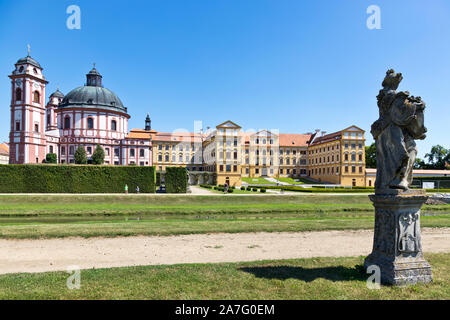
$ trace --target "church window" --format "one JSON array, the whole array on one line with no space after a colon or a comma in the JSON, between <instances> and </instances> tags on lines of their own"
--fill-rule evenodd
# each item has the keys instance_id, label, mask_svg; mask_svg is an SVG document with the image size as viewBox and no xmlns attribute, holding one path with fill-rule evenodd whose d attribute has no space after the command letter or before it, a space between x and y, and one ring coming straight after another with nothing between
<instances>
[{"instance_id":1,"label":"church window","mask_svg":"<svg viewBox=\"0 0 450 320\"><path fill-rule=\"evenodd\" d=\"M130 157L135 157L135 149L130 149Z\"/></svg>"},{"instance_id":2,"label":"church window","mask_svg":"<svg viewBox=\"0 0 450 320\"><path fill-rule=\"evenodd\" d=\"M112 120L111 123L111 130L113 131L117 131L117 124L116 120Z\"/></svg>"},{"instance_id":3,"label":"church window","mask_svg":"<svg viewBox=\"0 0 450 320\"><path fill-rule=\"evenodd\" d=\"M34 129L37 134L39 131L39 125L37 124L35 124Z\"/></svg>"},{"instance_id":4,"label":"church window","mask_svg":"<svg viewBox=\"0 0 450 320\"><path fill-rule=\"evenodd\" d=\"M74 146L70 146L69 149L69 155L73 155L74 153Z\"/></svg>"},{"instance_id":5,"label":"church window","mask_svg":"<svg viewBox=\"0 0 450 320\"><path fill-rule=\"evenodd\" d=\"M40 103L40 95L38 91L35 91L33 97L34 104L35 103Z\"/></svg>"},{"instance_id":6,"label":"church window","mask_svg":"<svg viewBox=\"0 0 450 320\"><path fill-rule=\"evenodd\" d=\"M91 117L90 116L87 120L88 129L93 129L94 127L94 119Z\"/></svg>"},{"instance_id":7,"label":"church window","mask_svg":"<svg viewBox=\"0 0 450 320\"><path fill-rule=\"evenodd\" d=\"M64 122L64 129L70 129L71 125L70 127L70 117L66 116L68 117L65 117Z\"/></svg>"},{"instance_id":8,"label":"church window","mask_svg":"<svg viewBox=\"0 0 450 320\"><path fill-rule=\"evenodd\" d=\"M16 101L21 101L22 99L22 92L21 88L17 88L16 91Z\"/></svg>"},{"instance_id":9,"label":"church window","mask_svg":"<svg viewBox=\"0 0 450 320\"><path fill-rule=\"evenodd\" d=\"M144 149L140 149L140 157L142 157L140 158L145 157L145 150Z\"/></svg>"},{"instance_id":10,"label":"church window","mask_svg":"<svg viewBox=\"0 0 450 320\"><path fill-rule=\"evenodd\" d=\"M20 131L20 123L18 120L16 123L16 131Z\"/></svg>"},{"instance_id":11,"label":"church window","mask_svg":"<svg viewBox=\"0 0 450 320\"><path fill-rule=\"evenodd\" d=\"M92 153L92 147L87 147L87 153L90 154Z\"/></svg>"}]
</instances>

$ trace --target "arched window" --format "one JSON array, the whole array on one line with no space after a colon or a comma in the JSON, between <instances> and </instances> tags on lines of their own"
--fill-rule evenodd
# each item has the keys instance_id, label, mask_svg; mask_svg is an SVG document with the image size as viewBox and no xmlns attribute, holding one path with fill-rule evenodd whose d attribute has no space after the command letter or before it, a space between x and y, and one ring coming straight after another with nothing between
<instances>
[{"instance_id":1,"label":"arched window","mask_svg":"<svg viewBox=\"0 0 450 320\"><path fill-rule=\"evenodd\" d=\"M93 129L94 127L94 122L93 117L92 119L91 117L87 119L87 123L88 129Z\"/></svg>"},{"instance_id":2,"label":"arched window","mask_svg":"<svg viewBox=\"0 0 450 320\"><path fill-rule=\"evenodd\" d=\"M50 121L51 123L51 116L49 115L47 115L47 126L50 126L51 125Z\"/></svg>"},{"instance_id":3,"label":"arched window","mask_svg":"<svg viewBox=\"0 0 450 320\"><path fill-rule=\"evenodd\" d=\"M140 157L145 157L145 150L144 149L140 149Z\"/></svg>"},{"instance_id":4,"label":"arched window","mask_svg":"<svg viewBox=\"0 0 450 320\"><path fill-rule=\"evenodd\" d=\"M112 120L111 123L111 130L113 131L117 131L117 124L116 120Z\"/></svg>"},{"instance_id":5,"label":"arched window","mask_svg":"<svg viewBox=\"0 0 450 320\"><path fill-rule=\"evenodd\" d=\"M70 117L66 116L64 119L64 129L70 129L71 125L70 127Z\"/></svg>"},{"instance_id":6,"label":"arched window","mask_svg":"<svg viewBox=\"0 0 450 320\"><path fill-rule=\"evenodd\" d=\"M21 88L17 88L16 91L16 101L21 101L22 99L22 90Z\"/></svg>"},{"instance_id":7,"label":"arched window","mask_svg":"<svg viewBox=\"0 0 450 320\"><path fill-rule=\"evenodd\" d=\"M40 95L38 91L35 91L33 97L33 101L36 103L40 103Z\"/></svg>"}]
</instances>

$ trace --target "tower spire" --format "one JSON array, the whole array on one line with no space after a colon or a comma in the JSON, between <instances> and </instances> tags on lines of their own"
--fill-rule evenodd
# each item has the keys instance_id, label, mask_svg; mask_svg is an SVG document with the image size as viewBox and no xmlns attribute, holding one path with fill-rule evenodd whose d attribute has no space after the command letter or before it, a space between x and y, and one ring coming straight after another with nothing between
<instances>
[{"instance_id":1,"label":"tower spire","mask_svg":"<svg viewBox=\"0 0 450 320\"><path fill-rule=\"evenodd\" d=\"M148 112L147 115L145 122L145 131L151 131L151 120Z\"/></svg>"}]
</instances>

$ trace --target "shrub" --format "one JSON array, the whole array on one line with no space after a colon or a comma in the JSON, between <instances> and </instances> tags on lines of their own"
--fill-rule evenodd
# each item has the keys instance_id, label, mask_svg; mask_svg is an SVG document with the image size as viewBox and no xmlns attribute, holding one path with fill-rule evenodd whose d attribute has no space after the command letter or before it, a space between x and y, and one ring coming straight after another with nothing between
<instances>
[{"instance_id":1,"label":"shrub","mask_svg":"<svg viewBox=\"0 0 450 320\"><path fill-rule=\"evenodd\" d=\"M247 191L251 191L253 189L251 187L247 187L246 189Z\"/></svg>"},{"instance_id":2,"label":"shrub","mask_svg":"<svg viewBox=\"0 0 450 320\"><path fill-rule=\"evenodd\" d=\"M187 193L188 182L187 169L184 167L166 167L165 179L166 191L168 193Z\"/></svg>"},{"instance_id":3,"label":"shrub","mask_svg":"<svg viewBox=\"0 0 450 320\"><path fill-rule=\"evenodd\" d=\"M242 185L240 189L244 191L245 191L246 188L243 186Z\"/></svg>"},{"instance_id":4,"label":"shrub","mask_svg":"<svg viewBox=\"0 0 450 320\"><path fill-rule=\"evenodd\" d=\"M123 193L125 184L127 184L130 191L135 190L138 185L142 193L155 193L155 167L149 167L106 166L95 166L57 165L50 166L42 165L0 165L0 193Z\"/></svg>"},{"instance_id":5,"label":"shrub","mask_svg":"<svg viewBox=\"0 0 450 320\"><path fill-rule=\"evenodd\" d=\"M259 190L256 188L252 188L252 191L257 192Z\"/></svg>"},{"instance_id":6,"label":"shrub","mask_svg":"<svg viewBox=\"0 0 450 320\"><path fill-rule=\"evenodd\" d=\"M234 192L234 188L229 188L228 191L228 193L233 193Z\"/></svg>"},{"instance_id":7,"label":"shrub","mask_svg":"<svg viewBox=\"0 0 450 320\"><path fill-rule=\"evenodd\" d=\"M265 193L266 191L266 189L265 188L261 188L260 191L261 193Z\"/></svg>"},{"instance_id":8,"label":"shrub","mask_svg":"<svg viewBox=\"0 0 450 320\"><path fill-rule=\"evenodd\" d=\"M46 156L45 163L47 163L56 164L57 162L57 155L54 153L48 153Z\"/></svg>"},{"instance_id":9,"label":"shrub","mask_svg":"<svg viewBox=\"0 0 450 320\"><path fill-rule=\"evenodd\" d=\"M97 165L101 165L104 164L105 153L102 147L98 144L97 145L92 156L92 160L93 164Z\"/></svg>"},{"instance_id":10,"label":"shrub","mask_svg":"<svg viewBox=\"0 0 450 320\"><path fill-rule=\"evenodd\" d=\"M75 154L75 164L87 164L87 157L86 152L84 148L85 147L79 146L76 151Z\"/></svg>"}]
</instances>

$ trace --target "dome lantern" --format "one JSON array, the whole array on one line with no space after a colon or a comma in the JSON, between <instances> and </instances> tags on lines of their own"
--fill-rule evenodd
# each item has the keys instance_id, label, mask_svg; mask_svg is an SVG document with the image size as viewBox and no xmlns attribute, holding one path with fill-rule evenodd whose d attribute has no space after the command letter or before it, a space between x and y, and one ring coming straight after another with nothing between
<instances>
[{"instance_id":1,"label":"dome lantern","mask_svg":"<svg viewBox=\"0 0 450 320\"><path fill-rule=\"evenodd\" d=\"M97 71L95 67L95 63L94 62L92 70L86 75L87 79L86 85L88 86L101 87L102 87L102 78L101 74Z\"/></svg>"}]
</instances>

